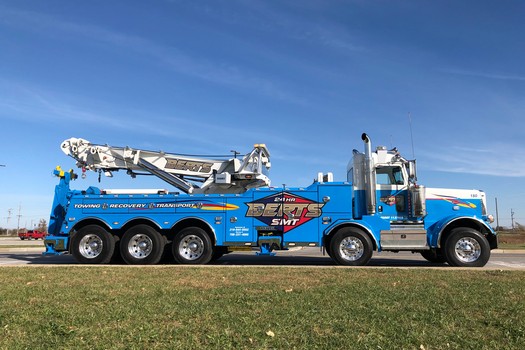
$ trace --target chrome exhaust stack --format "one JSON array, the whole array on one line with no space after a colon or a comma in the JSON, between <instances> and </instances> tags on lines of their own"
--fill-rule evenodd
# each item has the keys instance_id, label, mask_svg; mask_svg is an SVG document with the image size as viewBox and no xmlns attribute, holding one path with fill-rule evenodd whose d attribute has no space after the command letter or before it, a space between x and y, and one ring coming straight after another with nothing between
<instances>
[{"instance_id":1,"label":"chrome exhaust stack","mask_svg":"<svg viewBox=\"0 0 525 350\"><path fill-rule=\"evenodd\" d=\"M372 148L371 141L369 137L366 133L362 133L362 139L365 144L365 160L364 164L366 200L367 214L372 215L376 213L376 180L374 163L372 155Z\"/></svg>"}]
</instances>

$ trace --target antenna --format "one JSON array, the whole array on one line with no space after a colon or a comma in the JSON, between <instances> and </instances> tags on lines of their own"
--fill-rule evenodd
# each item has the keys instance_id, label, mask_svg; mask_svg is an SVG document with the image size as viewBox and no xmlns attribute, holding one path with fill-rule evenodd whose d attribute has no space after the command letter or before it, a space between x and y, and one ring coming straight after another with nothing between
<instances>
[{"instance_id":1,"label":"antenna","mask_svg":"<svg viewBox=\"0 0 525 350\"><path fill-rule=\"evenodd\" d=\"M409 125L411 141L412 151L413 159L415 159L414 142L413 138L412 125L412 121L411 114L409 111L408 115Z\"/></svg>"}]
</instances>

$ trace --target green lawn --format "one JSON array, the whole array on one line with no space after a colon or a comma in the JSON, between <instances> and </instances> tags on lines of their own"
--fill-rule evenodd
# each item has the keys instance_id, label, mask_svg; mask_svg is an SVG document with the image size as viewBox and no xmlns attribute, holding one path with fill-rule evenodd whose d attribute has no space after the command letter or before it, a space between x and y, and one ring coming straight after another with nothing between
<instances>
[{"instance_id":1,"label":"green lawn","mask_svg":"<svg viewBox=\"0 0 525 350\"><path fill-rule=\"evenodd\" d=\"M287 267L195 267L173 266L138 267L115 266L81 267L1 267L2 295L0 302L0 349L199 349L203 348L216 349L342 349L522 349L525 342L525 272L507 271L409 269L355 269Z\"/></svg>"},{"instance_id":2,"label":"green lawn","mask_svg":"<svg viewBox=\"0 0 525 350\"><path fill-rule=\"evenodd\" d=\"M500 232L498 235L499 249L525 249L525 232L521 232L517 231L518 232Z\"/></svg>"}]
</instances>

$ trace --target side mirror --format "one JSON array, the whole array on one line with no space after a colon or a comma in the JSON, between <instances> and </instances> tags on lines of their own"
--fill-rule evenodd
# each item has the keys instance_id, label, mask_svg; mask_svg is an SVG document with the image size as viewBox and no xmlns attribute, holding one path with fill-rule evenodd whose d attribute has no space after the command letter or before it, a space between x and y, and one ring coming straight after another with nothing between
<instances>
[{"instance_id":1,"label":"side mirror","mask_svg":"<svg viewBox=\"0 0 525 350\"><path fill-rule=\"evenodd\" d=\"M409 180L412 182L416 182L417 180L417 173L416 164L416 160L410 160L408 163L408 170Z\"/></svg>"}]
</instances>

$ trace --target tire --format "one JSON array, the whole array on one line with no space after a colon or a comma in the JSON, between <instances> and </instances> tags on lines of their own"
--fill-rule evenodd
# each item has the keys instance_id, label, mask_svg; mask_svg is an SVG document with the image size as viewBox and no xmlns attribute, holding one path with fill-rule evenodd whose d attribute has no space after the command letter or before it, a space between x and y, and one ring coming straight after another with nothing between
<instances>
[{"instance_id":1,"label":"tire","mask_svg":"<svg viewBox=\"0 0 525 350\"><path fill-rule=\"evenodd\" d=\"M21 237L20 238L22 241L26 239Z\"/></svg>"},{"instance_id":2,"label":"tire","mask_svg":"<svg viewBox=\"0 0 525 350\"><path fill-rule=\"evenodd\" d=\"M70 243L70 251L73 256L79 263L86 264L105 264L109 263L115 248L115 244L113 236L100 226L96 225L89 225L82 228L77 232L73 236Z\"/></svg>"},{"instance_id":3,"label":"tire","mask_svg":"<svg viewBox=\"0 0 525 350\"><path fill-rule=\"evenodd\" d=\"M459 267L482 267L487 263L490 257L490 246L486 238L474 229L461 227L453 229L445 242L444 249L446 260L449 265Z\"/></svg>"},{"instance_id":4,"label":"tire","mask_svg":"<svg viewBox=\"0 0 525 350\"><path fill-rule=\"evenodd\" d=\"M114 264L121 265L125 264L124 260L122 258L120 251L120 237L115 235L114 234L115 246L115 247L113 255L111 259L110 260L110 264Z\"/></svg>"},{"instance_id":5,"label":"tire","mask_svg":"<svg viewBox=\"0 0 525 350\"><path fill-rule=\"evenodd\" d=\"M227 247L214 247L213 250L212 257L210 261L211 262L213 262L219 259L223 256L230 253L232 251L229 251Z\"/></svg>"},{"instance_id":6,"label":"tire","mask_svg":"<svg viewBox=\"0 0 525 350\"><path fill-rule=\"evenodd\" d=\"M172 243L172 253L175 260L181 264L206 264L211 261L213 254L213 248L210 237L208 235L203 229L196 227L190 227L182 230L176 235Z\"/></svg>"},{"instance_id":7,"label":"tire","mask_svg":"<svg viewBox=\"0 0 525 350\"><path fill-rule=\"evenodd\" d=\"M355 266L362 266L367 264L371 259L373 252L373 245L369 236L361 230L353 228L344 228L337 231L330 243L330 251L332 259L340 265Z\"/></svg>"},{"instance_id":8,"label":"tire","mask_svg":"<svg viewBox=\"0 0 525 350\"><path fill-rule=\"evenodd\" d=\"M165 244L165 240L157 230L147 225L136 225L127 230L120 241L120 254L125 263L132 265L136 265L140 264L145 265L150 265L157 264L162 257Z\"/></svg>"},{"instance_id":9,"label":"tire","mask_svg":"<svg viewBox=\"0 0 525 350\"><path fill-rule=\"evenodd\" d=\"M423 258L424 258L428 261L434 263L443 263L447 262L445 257L440 249L436 250L437 249L431 249L429 250L425 250L420 252Z\"/></svg>"}]
</instances>

